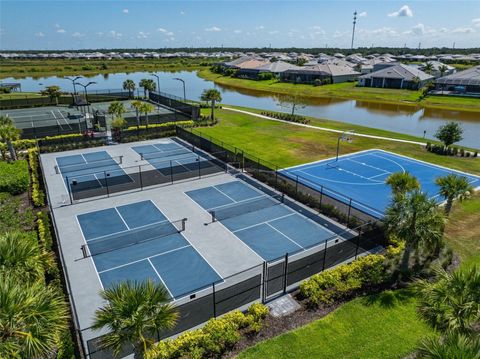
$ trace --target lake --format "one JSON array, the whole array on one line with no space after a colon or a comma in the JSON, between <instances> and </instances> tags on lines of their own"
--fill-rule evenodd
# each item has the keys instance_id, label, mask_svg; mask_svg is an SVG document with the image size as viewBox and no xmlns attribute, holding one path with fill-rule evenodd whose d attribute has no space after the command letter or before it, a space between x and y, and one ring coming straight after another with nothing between
<instances>
[{"instance_id":1,"label":"lake","mask_svg":"<svg viewBox=\"0 0 480 359\"><path fill-rule=\"evenodd\" d=\"M432 139L439 126L449 121L459 122L464 130L464 138L459 144L475 148L480 148L480 112L456 111L437 109L425 109L402 105L385 104L356 100L345 100L330 98L323 99L311 99L304 108L297 109L296 113L314 117L328 119L371 127L423 137L426 130L426 139ZM198 100L204 89L215 87L222 93L222 103L261 109L289 112L288 108L281 107L274 95L258 91L244 90L217 85L210 81L205 80L197 76L195 72L179 71L181 72L158 72L160 79L160 91L183 97L183 88L181 82L173 79L177 77L183 79L186 83L186 94L189 99ZM126 74L122 73L98 75L79 80L83 84L91 81L97 82L88 89L119 89L126 78L132 79L137 85L141 78L149 78L157 80L148 73L140 72ZM3 79L2 82L21 82L22 91L39 91L46 86L57 85L69 92L73 91L71 81L53 76L42 78L34 78L30 77L18 79L10 78Z\"/></svg>"}]
</instances>

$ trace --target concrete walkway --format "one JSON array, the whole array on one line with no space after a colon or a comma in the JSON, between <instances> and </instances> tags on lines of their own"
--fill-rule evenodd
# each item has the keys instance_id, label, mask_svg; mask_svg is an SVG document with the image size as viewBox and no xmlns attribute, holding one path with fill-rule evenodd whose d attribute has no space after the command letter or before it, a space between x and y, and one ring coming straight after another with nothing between
<instances>
[{"instance_id":1,"label":"concrete walkway","mask_svg":"<svg viewBox=\"0 0 480 359\"><path fill-rule=\"evenodd\" d=\"M233 108L223 106L222 109L225 110L237 112L257 117L268 120L280 122L288 124L293 125L304 127L317 130L325 131L337 133L343 133L344 131L310 125L306 124L296 123L288 121L278 119L263 115L251 112ZM383 140L397 142L413 144L424 146L426 146L426 143L387 137L373 135L363 134L355 132L355 136L370 138Z\"/></svg>"}]
</instances>

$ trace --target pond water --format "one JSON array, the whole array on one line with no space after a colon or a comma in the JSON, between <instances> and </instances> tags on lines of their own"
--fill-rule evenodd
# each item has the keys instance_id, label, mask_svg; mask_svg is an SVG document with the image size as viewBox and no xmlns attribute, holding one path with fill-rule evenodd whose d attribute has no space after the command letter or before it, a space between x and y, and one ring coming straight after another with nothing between
<instances>
[{"instance_id":1,"label":"pond water","mask_svg":"<svg viewBox=\"0 0 480 359\"><path fill-rule=\"evenodd\" d=\"M330 98L314 99L308 101L308 105L297 110L296 113L387 130L423 137L425 131L426 139L433 139L433 135L439 126L449 121L459 122L464 130L464 138L459 144L475 148L480 148L480 112L454 111L438 109L425 109L408 106L385 104L356 100L345 100ZM177 77L183 79L186 83L186 94L189 99L198 100L204 89L215 87L222 93L222 103L268 110L278 110L288 112L288 108L281 107L274 95L252 90L242 90L214 84L197 76L195 72L179 71L181 72L158 72L160 79L160 91L183 97L183 88L181 82L173 79ZM145 72L126 73L98 75L79 80L80 83L97 82L88 88L93 90L110 89L119 89L126 78L132 79L137 84L143 78L157 79ZM38 91L49 85L57 85L66 91L72 91L72 81L53 76L42 78L34 78L30 77L18 79L8 78L1 80L5 82L21 82L22 91Z\"/></svg>"}]
</instances>

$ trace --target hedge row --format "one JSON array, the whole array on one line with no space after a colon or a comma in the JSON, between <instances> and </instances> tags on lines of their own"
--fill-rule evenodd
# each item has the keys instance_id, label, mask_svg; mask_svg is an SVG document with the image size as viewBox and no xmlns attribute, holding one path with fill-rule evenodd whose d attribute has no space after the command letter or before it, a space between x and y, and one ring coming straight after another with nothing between
<instances>
[{"instance_id":1,"label":"hedge row","mask_svg":"<svg viewBox=\"0 0 480 359\"><path fill-rule=\"evenodd\" d=\"M303 116L289 114L272 112L267 112L263 111L262 110L261 115L270 117L285 121L293 122L296 123L307 124L311 121Z\"/></svg>"},{"instance_id":2,"label":"hedge row","mask_svg":"<svg viewBox=\"0 0 480 359\"><path fill-rule=\"evenodd\" d=\"M181 127L191 127L194 125L194 121L190 120L185 121L169 122L158 124L152 124L148 125L148 129L158 128L162 128L166 127L175 126L177 125ZM139 126L131 126L124 130L122 131L137 131L137 129L143 130L147 129L147 125L141 125Z\"/></svg>"},{"instance_id":3,"label":"hedge row","mask_svg":"<svg viewBox=\"0 0 480 359\"><path fill-rule=\"evenodd\" d=\"M23 193L27 191L29 186L29 179L28 166L27 161L23 160L17 160L19 161L10 162L0 161L0 192L4 192L8 193L12 195L17 195Z\"/></svg>"},{"instance_id":4,"label":"hedge row","mask_svg":"<svg viewBox=\"0 0 480 359\"><path fill-rule=\"evenodd\" d=\"M301 284L300 289L301 295L307 299L312 306L317 306L321 304L330 304L337 300L344 298L352 294L356 291L362 288L373 285L377 285L387 280L388 276L384 264L385 257L382 255L370 255L360 258L348 264L341 265L331 270L325 271L315 275Z\"/></svg>"},{"instance_id":5,"label":"hedge row","mask_svg":"<svg viewBox=\"0 0 480 359\"><path fill-rule=\"evenodd\" d=\"M35 147L28 150L28 160L30 167L31 186L32 192L32 200L35 207L41 207L45 205L45 193L41 190L40 186L39 175L38 151Z\"/></svg>"},{"instance_id":6,"label":"hedge row","mask_svg":"<svg viewBox=\"0 0 480 359\"><path fill-rule=\"evenodd\" d=\"M241 339L242 335L247 335L259 332L262 326L262 323L268 314L268 308L262 304L256 303L249 307L245 315L239 311L230 312L218 319L212 319L207 322L205 326L200 329L185 332L175 339L161 341L145 354L145 359L194 358L218 357L234 346Z\"/></svg>"},{"instance_id":7,"label":"hedge row","mask_svg":"<svg viewBox=\"0 0 480 359\"><path fill-rule=\"evenodd\" d=\"M462 148L452 147L446 147L443 145L437 145L429 143L427 143L426 148L429 152L432 152L438 154L450 156L465 157L478 157L478 151L473 152L473 153L467 150L467 151Z\"/></svg>"}]
</instances>

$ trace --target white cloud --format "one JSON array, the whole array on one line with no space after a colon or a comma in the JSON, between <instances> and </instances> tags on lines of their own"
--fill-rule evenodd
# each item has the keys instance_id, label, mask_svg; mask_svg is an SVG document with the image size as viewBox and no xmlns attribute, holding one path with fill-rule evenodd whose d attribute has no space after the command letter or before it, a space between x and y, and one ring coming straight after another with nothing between
<instances>
[{"instance_id":1,"label":"white cloud","mask_svg":"<svg viewBox=\"0 0 480 359\"><path fill-rule=\"evenodd\" d=\"M424 24L420 23L412 27L411 32L416 35L423 35L427 32L426 31Z\"/></svg>"},{"instance_id":2,"label":"white cloud","mask_svg":"<svg viewBox=\"0 0 480 359\"><path fill-rule=\"evenodd\" d=\"M312 26L311 29L315 31L310 35L325 35L326 33L321 26L315 25L316 26Z\"/></svg>"},{"instance_id":3,"label":"white cloud","mask_svg":"<svg viewBox=\"0 0 480 359\"><path fill-rule=\"evenodd\" d=\"M148 33L141 31L137 33L137 38L140 39L144 39L148 38L149 33Z\"/></svg>"},{"instance_id":4,"label":"white cloud","mask_svg":"<svg viewBox=\"0 0 480 359\"><path fill-rule=\"evenodd\" d=\"M60 27L57 31L57 33L61 33L62 34L66 33L66 30L65 30L61 28Z\"/></svg>"},{"instance_id":5,"label":"white cloud","mask_svg":"<svg viewBox=\"0 0 480 359\"><path fill-rule=\"evenodd\" d=\"M237 30L239 29L232 31L236 34L241 34L242 32L242 30Z\"/></svg>"},{"instance_id":6,"label":"white cloud","mask_svg":"<svg viewBox=\"0 0 480 359\"><path fill-rule=\"evenodd\" d=\"M474 27L480 27L480 18L475 18L477 19L472 19L472 23Z\"/></svg>"},{"instance_id":7,"label":"white cloud","mask_svg":"<svg viewBox=\"0 0 480 359\"><path fill-rule=\"evenodd\" d=\"M107 36L111 38L118 39L122 38L123 35L120 33L114 30L110 30L107 34Z\"/></svg>"},{"instance_id":8,"label":"white cloud","mask_svg":"<svg viewBox=\"0 0 480 359\"><path fill-rule=\"evenodd\" d=\"M452 30L451 32L455 34L461 33L462 34L468 34L476 32L475 29L474 29L470 27L460 27L462 28L457 28Z\"/></svg>"},{"instance_id":9,"label":"white cloud","mask_svg":"<svg viewBox=\"0 0 480 359\"><path fill-rule=\"evenodd\" d=\"M62 27L57 23L57 24L54 25L54 27L58 29Z\"/></svg>"},{"instance_id":10,"label":"white cloud","mask_svg":"<svg viewBox=\"0 0 480 359\"><path fill-rule=\"evenodd\" d=\"M85 36L86 35L79 32L74 32L72 35L72 37L77 38L81 38Z\"/></svg>"},{"instance_id":11,"label":"white cloud","mask_svg":"<svg viewBox=\"0 0 480 359\"><path fill-rule=\"evenodd\" d=\"M213 26L209 28L204 29L206 30L204 31L211 32L220 32L221 30L221 28L214 26Z\"/></svg>"},{"instance_id":12,"label":"white cloud","mask_svg":"<svg viewBox=\"0 0 480 359\"><path fill-rule=\"evenodd\" d=\"M272 35L277 34L280 32L277 30L274 30L267 32Z\"/></svg>"},{"instance_id":13,"label":"white cloud","mask_svg":"<svg viewBox=\"0 0 480 359\"><path fill-rule=\"evenodd\" d=\"M388 14L389 17L411 17L413 16L413 12L412 11L408 5L403 5L399 10Z\"/></svg>"},{"instance_id":14,"label":"white cloud","mask_svg":"<svg viewBox=\"0 0 480 359\"><path fill-rule=\"evenodd\" d=\"M124 9L121 11L125 14L128 14L129 12L129 10L128 9Z\"/></svg>"},{"instance_id":15,"label":"white cloud","mask_svg":"<svg viewBox=\"0 0 480 359\"><path fill-rule=\"evenodd\" d=\"M174 36L174 33L164 28L158 28L157 31L162 33L166 35L167 36Z\"/></svg>"},{"instance_id":16,"label":"white cloud","mask_svg":"<svg viewBox=\"0 0 480 359\"><path fill-rule=\"evenodd\" d=\"M358 14L359 19L361 17L367 17L367 12L365 11L361 12Z\"/></svg>"},{"instance_id":17,"label":"white cloud","mask_svg":"<svg viewBox=\"0 0 480 359\"><path fill-rule=\"evenodd\" d=\"M257 25L256 30L262 30L266 28L262 25L258 26Z\"/></svg>"},{"instance_id":18,"label":"white cloud","mask_svg":"<svg viewBox=\"0 0 480 359\"><path fill-rule=\"evenodd\" d=\"M96 32L97 36L101 37L105 34L102 32L97 32L97 34Z\"/></svg>"},{"instance_id":19,"label":"white cloud","mask_svg":"<svg viewBox=\"0 0 480 359\"><path fill-rule=\"evenodd\" d=\"M186 14L185 11L181 10L183 11L180 11L180 15L182 15L182 16Z\"/></svg>"},{"instance_id":20,"label":"white cloud","mask_svg":"<svg viewBox=\"0 0 480 359\"><path fill-rule=\"evenodd\" d=\"M42 32L38 32L34 34L36 37L45 37L45 34Z\"/></svg>"}]
</instances>

